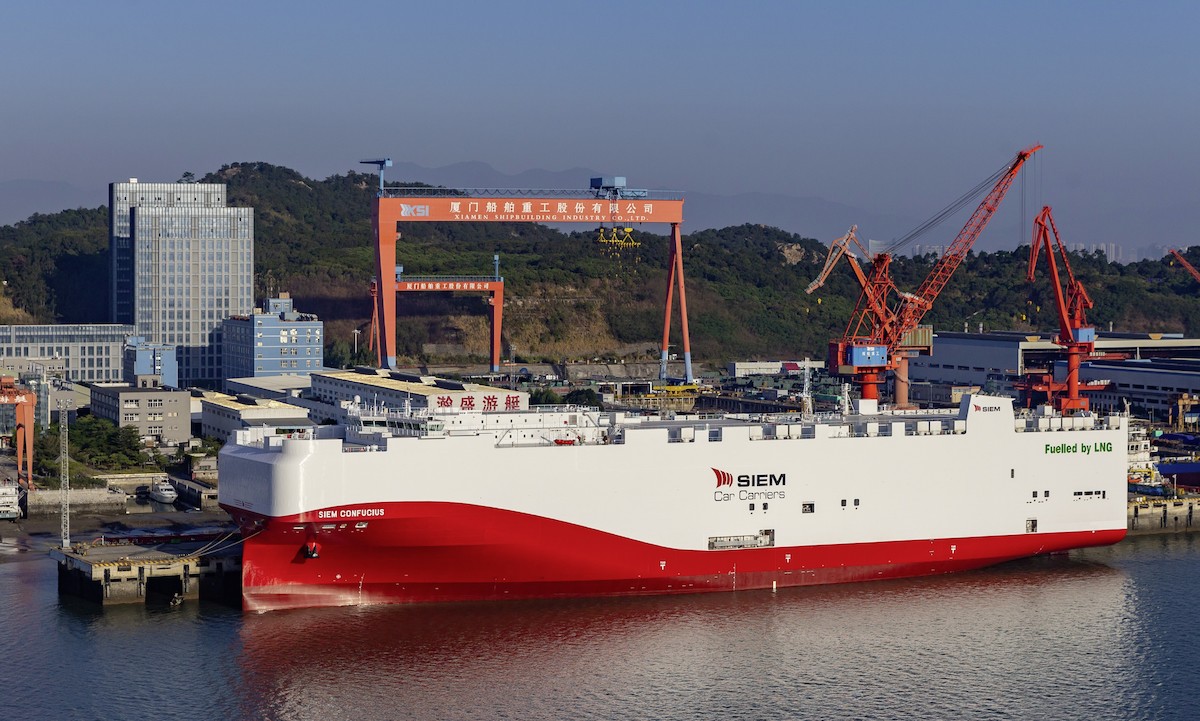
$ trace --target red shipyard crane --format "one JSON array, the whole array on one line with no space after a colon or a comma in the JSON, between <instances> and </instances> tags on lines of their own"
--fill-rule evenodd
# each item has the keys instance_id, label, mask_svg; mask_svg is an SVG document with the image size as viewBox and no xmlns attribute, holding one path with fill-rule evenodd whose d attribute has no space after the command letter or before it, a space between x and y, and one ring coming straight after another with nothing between
<instances>
[{"instance_id":1,"label":"red shipyard crane","mask_svg":"<svg viewBox=\"0 0 1200 721\"><path fill-rule=\"evenodd\" d=\"M1059 332L1054 342L1066 349L1067 361L1066 381L1054 381L1052 371L1039 380L1031 378L1024 384L1027 391L1036 390L1045 392L1057 410L1065 414L1088 410L1090 401L1080 393L1079 372L1082 359L1093 353L1095 344L1095 328L1087 324L1086 311L1094 305L1085 289L1072 272L1066 247L1061 240L1049 206L1045 206L1035 220L1026 280L1035 282L1037 261L1044 247L1059 321ZM1057 255L1066 274L1066 286L1065 291L1060 278Z\"/></svg>"},{"instance_id":2,"label":"red shipyard crane","mask_svg":"<svg viewBox=\"0 0 1200 721\"><path fill-rule=\"evenodd\" d=\"M1169 251L1191 275L1195 279L1200 283L1200 273L1183 255L1180 250L1172 249Z\"/></svg>"},{"instance_id":3,"label":"red shipyard crane","mask_svg":"<svg viewBox=\"0 0 1200 721\"><path fill-rule=\"evenodd\" d=\"M885 252L871 256L871 271L868 277L857 264L847 244L852 242L862 250L852 228L850 233L832 244L829 257L821 275L808 288L809 293L822 285L838 258L848 254L862 289L856 308L843 336L829 344L828 367L833 374L853 375L864 400L877 400L887 371L896 371L896 404L904 407L908 402L908 359L919 352L931 352L932 330L918 325L986 226L1026 160L1044 146L1036 145L1019 152L1013 160L949 207L902 239L894 247L902 245L959 209L991 183L991 188L915 293L900 292L890 275L891 253Z\"/></svg>"}]
</instances>

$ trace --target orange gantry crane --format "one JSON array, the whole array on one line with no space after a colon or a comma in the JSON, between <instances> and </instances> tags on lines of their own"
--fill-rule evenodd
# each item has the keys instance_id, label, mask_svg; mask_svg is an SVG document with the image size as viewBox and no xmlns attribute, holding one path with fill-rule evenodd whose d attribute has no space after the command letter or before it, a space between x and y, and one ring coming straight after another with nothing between
<instances>
[{"instance_id":1,"label":"orange gantry crane","mask_svg":"<svg viewBox=\"0 0 1200 721\"><path fill-rule=\"evenodd\" d=\"M1031 283L1035 282L1037 265L1042 249L1044 249L1054 294L1059 324L1059 332L1054 342L1066 349L1067 369L1065 381L1054 381L1052 370L1040 379L1029 379L1025 384L1028 390L1044 390L1056 409L1065 414L1089 410L1089 400L1080 393L1079 372L1082 359L1092 354L1095 346L1095 329L1087 323L1086 311L1093 307L1093 302L1083 286L1073 273L1069 261L1067 249L1061 240L1049 206L1045 206L1035 220L1027 274L1027 280ZM1064 291L1058 266L1060 260L1066 275L1066 287Z\"/></svg>"},{"instance_id":2,"label":"orange gantry crane","mask_svg":"<svg viewBox=\"0 0 1200 721\"><path fill-rule=\"evenodd\" d=\"M864 400L879 400L879 386L885 382L887 370L896 371L896 405L907 406L907 365L909 357L922 350L928 352L932 339L920 337L918 325L964 259L1000 204L1024 163L1043 146L1035 145L1019 152L1014 159L966 195L959 201L964 203L992 182L991 189L914 294L899 291L890 275L891 253L885 252L871 256L871 271L868 277L858 266L847 244L852 242L862 250L852 227L851 232L834 243L822 275L808 287L810 293L824 281L837 259L848 254L862 289L854 313L843 336L829 344L828 367L833 374L853 375ZM961 206L956 204L909 234L908 239L927 229Z\"/></svg>"},{"instance_id":3,"label":"orange gantry crane","mask_svg":"<svg viewBox=\"0 0 1200 721\"><path fill-rule=\"evenodd\" d=\"M14 442L17 457L18 483L25 487L27 491L32 492L34 487L32 473L35 424L34 413L36 398L32 392L17 386L15 378L8 376L0 376L0 405L13 405L15 409L15 423Z\"/></svg>"}]
</instances>

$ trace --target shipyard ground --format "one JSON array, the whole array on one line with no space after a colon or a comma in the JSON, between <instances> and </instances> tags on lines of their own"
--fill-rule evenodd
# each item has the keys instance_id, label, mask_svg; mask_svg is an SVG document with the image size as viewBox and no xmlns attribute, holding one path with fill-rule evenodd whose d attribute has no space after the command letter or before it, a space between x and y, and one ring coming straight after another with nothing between
<instances>
[{"instance_id":1,"label":"shipyard ground","mask_svg":"<svg viewBox=\"0 0 1200 721\"><path fill-rule=\"evenodd\" d=\"M71 542L89 542L104 536L119 536L141 532L182 533L211 528L215 530L233 530L235 526L225 511L197 512L177 511L129 514L71 514ZM58 516L45 516L11 522L0 521L0 545L15 552L0 554L0 563L44 557L52 549L61 548L61 522Z\"/></svg>"}]
</instances>

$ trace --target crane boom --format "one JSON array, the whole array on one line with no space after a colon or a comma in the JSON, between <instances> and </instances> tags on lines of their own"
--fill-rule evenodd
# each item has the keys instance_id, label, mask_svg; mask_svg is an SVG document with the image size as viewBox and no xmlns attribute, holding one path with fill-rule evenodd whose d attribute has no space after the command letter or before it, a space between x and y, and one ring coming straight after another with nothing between
<instances>
[{"instance_id":1,"label":"crane boom","mask_svg":"<svg viewBox=\"0 0 1200 721\"><path fill-rule=\"evenodd\" d=\"M897 342L908 332L914 329L928 311L955 271L960 265L1002 201L1026 160L1043 147L1039 144L1019 152L988 194L984 198L944 254L938 261L912 298L905 300L898 313L898 324L887 341Z\"/></svg>"},{"instance_id":2,"label":"crane boom","mask_svg":"<svg viewBox=\"0 0 1200 721\"><path fill-rule=\"evenodd\" d=\"M830 243L830 249L824 267L816 279L810 283L805 292L809 294L822 287L839 260L844 256L848 255L850 259L850 264L860 284L865 287L867 280L862 268L857 264L857 256L849 247L852 242L866 258L869 255L858 239L856 233L857 225L852 225L847 234L836 239Z\"/></svg>"},{"instance_id":3,"label":"crane boom","mask_svg":"<svg viewBox=\"0 0 1200 721\"><path fill-rule=\"evenodd\" d=\"M1200 283L1200 272L1189 262L1178 249L1171 249L1170 252L1193 277L1195 279Z\"/></svg>"}]
</instances>

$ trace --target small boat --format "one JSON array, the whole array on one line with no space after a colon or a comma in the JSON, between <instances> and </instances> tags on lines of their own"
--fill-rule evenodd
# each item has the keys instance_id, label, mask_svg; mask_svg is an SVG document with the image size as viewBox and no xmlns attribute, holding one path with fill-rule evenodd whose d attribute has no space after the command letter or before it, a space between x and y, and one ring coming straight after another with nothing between
<instances>
[{"instance_id":1,"label":"small boat","mask_svg":"<svg viewBox=\"0 0 1200 721\"><path fill-rule=\"evenodd\" d=\"M1128 492L1134 494L1146 496L1165 497L1167 494L1167 487L1160 481L1140 480L1136 481L1131 478L1128 484Z\"/></svg>"},{"instance_id":2,"label":"small boat","mask_svg":"<svg viewBox=\"0 0 1200 721\"><path fill-rule=\"evenodd\" d=\"M170 483L164 481L160 481L150 485L149 495L152 500L166 504L173 504L178 498L178 494L174 488Z\"/></svg>"}]
</instances>

